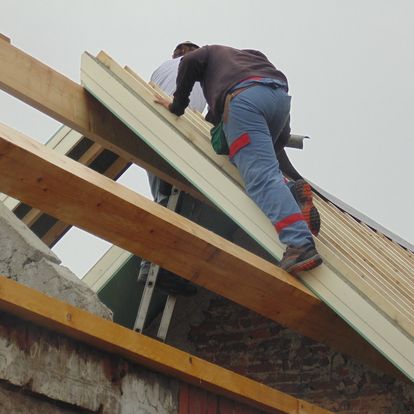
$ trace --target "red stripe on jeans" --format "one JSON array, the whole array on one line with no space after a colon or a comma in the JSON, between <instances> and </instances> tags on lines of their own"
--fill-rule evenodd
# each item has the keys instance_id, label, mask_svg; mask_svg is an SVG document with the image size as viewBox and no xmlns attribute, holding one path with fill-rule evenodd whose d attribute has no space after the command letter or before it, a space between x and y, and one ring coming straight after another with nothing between
<instances>
[{"instance_id":1,"label":"red stripe on jeans","mask_svg":"<svg viewBox=\"0 0 414 414\"><path fill-rule=\"evenodd\" d=\"M229 148L229 157L231 158L241 149L251 143L248 133L244 133L231 144Z\"/></svg>"},{"instance_id":2,"label":"red stripe on jeans","mask_svg":"<svg viewBox=\"0 0 414 414\"><path fill-rule=\"evenodd\" d=\"M299 221L303 221L305 220L303 215L301 214L303 213L296 213L287 217L276 223L275 224L276 231L279 233L281 231L286 227L295 223Z\"/></svg>"}]
</instances>

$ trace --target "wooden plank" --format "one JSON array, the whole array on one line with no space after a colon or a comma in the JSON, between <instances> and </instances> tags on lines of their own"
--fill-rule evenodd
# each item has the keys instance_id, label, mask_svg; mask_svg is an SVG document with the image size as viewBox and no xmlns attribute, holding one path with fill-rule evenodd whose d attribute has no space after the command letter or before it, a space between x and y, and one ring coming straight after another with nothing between
<instances>
[{"instance_id":1,"label":"wooden plank","mask_svg":"<svg viewBox=\"0 0 414 414\"><path fill-rule=\"evenodd\" d=\"M324 208L328 209L330 214L328 216L332 221L332 228L336 227L340 229L339 236L344 239L349 234L350 245L357 254L364 256L363 261L368 264L374 270L376 275L383 279L391 278L391 284L397 284L402 283L404 287L401 291L402 295L406 291L414 292L413 283L413 263L411 263L411 269L399 269L398 274L395 274L395 269L390 262L395 255L389 252L393 249L379 249L375 243L378 238L378 234L370 229L367 232L366 228L346 213L340 212L338 208L330 203L324 203ZM400 248L400 254L405 250ZM410 298L414 298L413 294Z\"/></svg>"},{"instance_id":2,"label":"wooden plank","mask_svg":"<svg viewBox=\"0 0 414 414\"><path fill-rule=\"evenodd\" d=\"M363 292L368 294L375 285L383 296L389 297L392 301L397 302L402 312L406 311L411 315L410 318L413 322L412 313L414 302L409 286L404 286L403 280L400 274L393 272L386 261L374 251L370 251L368 247L365 251L362 243L357 235L348 234L348 228L341 228L340 222L336 221L338 231L333 232L334 225L329 227L325 226L323 231L321 231L321 240L336 246L338 252L344 261L348 262L361 276L362 282L359 287ZM414 334L414 330L412 328L408 333Z\"/></svg>"},{"instance_id":3,"label":"wooden plank","mask_svg":"<svg viewBox=\"0 0 414 414\"><path fill-rule=\"evenodd\" d=\"M215 153L211 145L209 135L209 128L206 128L207 122L203 122L204 126L200 126L199 121L195 122L193 120L198 118L194 111L187 109L184 116L178 118L172 114L167 114L166 118L172 127L179 128L180 132L203 153L207 155L211 162L215 163L221 170L226 172L227 176L240 186L244 187L242 179L236 167L228 161L228 157L223 155L219 156ZM141 79L140 77L129 68L125 70L118 65L112 58L102 51L97 56L98 60L111 69L111 71L122 79L131 89L136 90L138 85L140 97L149 105L154 105L153 101L156 92L166 97L166 95L157 87L152 87Z\"/></svg>"},{"instance_id":4,"label":"wooden plank","mask_svg":"<svg viewBox=\"0 0 414 414\"><path fill-rule=\"evenodd\" d=\"M343 321L304 287L302 283L274 265L227 241L178 215L164 208L78 163L46 148L42 145L5 126L0 126L0 191L7 193L54 216L67 223L71 223L115 244L137 256L144 257L212 291L316 340L326 343L336 349L361 359L394 375L398 375L392 367Z\"/></svg>"},{"instance_id":5,"label":"wooden plank","mask_svg":"<svg viewBox=\"0 0 414 414\"><path fill-rule=\"evenodd\" d=\"M343 256L343 259L347 265L355 271L355 273L360 276L354 277L348 275L347 280L353 284L358 290L367 294L367 298L381 308L390 318L401 326L408 333L414 332L414 327L412 321L412 314L410 311L410 306L405 307L398 303L399 298L394 297L390 295L388 290L384 289L384 286L378 285L367 276L367 273L361 273L361 267L354 263L353 257ZM343 253L343 244L336 240L334 235L331 234L325 230L321 237L324 242L328 242L332 245L336 245L338 254Z\"/></svg>"},{"instance_id":6,"label":"wooden plank","mask_svg":"<svg viewBox=\"0 0 414 414\"><path fill-rule=\"evenodd\" d=\"M62 127L49 139L45 145L61 154L68 154L78 146L84 138L81 134L68 127ZM42 241L50 247L51 247L72 227L68 224L58 221L41 236ZM80 163L89 166L97 157L101 155L104 150L99 144L95 143L75 160ZM130 163L118 156L115 161L102 173L109 178L116 179L121 173L127 169ZM26 225L30 227L35 224L38 219L44 214L41 210L31 208L21 219ZM1 199L8 208L13 210L19 206L20 202L13 198L7 196L3 194ZM39 235L39 231L35 232Z\"/></svg>"},{"instance_id":7,"label":"wooden plank","mask_svg":"<svg viewBox=\"0 0 414 414\"><path fill-rule=\"evenodd\" d=\"M97 144L93 144L77 161L85 165L89 165L103 150L101 146ZM43 212L38 209L32 208L21 220L29 227L37 220L39 219ZM125 164L125 160L123 163Z\"/></svg>"},{"instance_id":8,"label":"wooden plank","mask_svg":"<svg viewBox=\"0 0 414 414\"><path fill-rule=\"evenodd\" d=\"M8 43L11 43L11 39L3 34L1 32L0 35L0 40Z\"/></svg>"},{"instance_id":9,"label":"wooden plank","mask_svg":"<svg viewBox=\"0 0 414 414\"><path fill-rule=\"evenodd\" d=\"M186 119L179 119L159 105L154 104L153 97L146 97L145 101L141 101L128 83L135 80L113 61L110 72L106 65L86 53L82 57L81 80L91 92L101 100L105 100L107 106L109 101L118 116L153 147L174 165L176 169L189 178L207 197L212 202L248 233L272 255L280 259L284 250L276 235L274 227L269 220L258 208L256 204L240 187L234 185L234 180L228 176L223 174L217 165L212 165L211 158L206 158L203 152L198 149L194 150L191 139L187 140L187 136L180 133L178 128L172 128L167 124L160 121L160 116L164 117L171 123L182 123ZM123 77L121 86L117 77L125 72L129 79ZM112 75L111 70L117 68L116 76ZM150 102L155 108L154 113L149 107ZM229 161L221 157L223 162L229 163Z\"/></svg>"},{"instance_id":10,"label":"wooden plank","mask_svg":"<svg viewBox=\"0 0 414 414\"><path fill-rule=\"evenodd\" d=\"M133 162L150 171L164 180L200 199L205 200L195 188L171 167L166 161L140 139L128 128L89 94L79 85L5 41L0 43L0 88L17 98L77 131L106 148L118 154L127 161Z\"/></svg>"},{"instance_id":11,"label":"wooden plank","mask_svg":"<svg viewBox=\"0 0 414 414\"><path fill-rule=\"evenodd\" d=\"M325 213L324 220L319 239L326 245L335 246L335 251L350 268L354 269L355 273L347 273L347 280L387 315L396 325L401 327L409 335L414 336L413 302L410 285L413 281L413 268L410 275L404 272L397 272L389 265L392 261L392 253L385 249L381 252L370 246L374 241L378 239L378 235L370 230L368 235L364 227L346 214L338 211L336 207L328 203L318 203L321 213Z\"/></svg>"},{"instance_id":12,"label":"wooden plank","mask_svg":"<svg viewBox=\"0 0 414 414\"><path fill-rule=\"evenodd\" d=\"M174 377L207 390L262 409L274 414L279 409L282 413L297 414L311 412L317 414L326 414L330 412L237 374L158 341L140 334L63 302L45 295L35 290L19 284L5 277L0 276L0 309L4 311L91 345L107 352L115 353L133 362ZM297 410L299 405L304 407L303 411Z\"/></svg>"},{"instance_id":13,"label":"wooden plank","mask_svg":"<svg viewBox=\"0 0 414 414\"><path fill-rule=\"evenodd\" d=\"M128 252L116 246L112 246L101 258L85 275L81 280L85 283L95 292L97 292L106 285L113 275L133 256Z\"/></svg>"},{"instance_id":14,"label":"wooden plank","mask_svg":"<svg viewBox=\"0 0 414 414\"><path fill-rule=\"evenodd\" d=\"M282 247L276 241L274 227L247 195L212 162L211 158L198 147L194 147L195 138L187 139L185 134L181 133L180 125L185 121L185 116L179 119L146 97L147 92L141 90L141 84L108 57L102 62L85 53L82 58L81 76L83 84L102 102L177 168L185 176L191 181L212 201L270 253L277 258L282 253ZM371 312L373 304L367 304L364 296L356 294L350 284L344 284L342 278L353 272L333 251L316 240L317 247L323 254L326 264L304 274L302 279L305 284L366 338L404 372L414 377L414 343L406 344L407 337L382 314ZM358 304L342 300L348 296L358 300ZM364 313L354 311L358 308L372 307ZM382 336L384 329L388 332L387 337ZM411 346L413 353L406 352Z\"/></svg>"},{"instance_id":15,"label":"wooden plank","mask_svg":"<svg viewBox=\"0 0 414 414\"><path fill-rule=\"evenodd\" d=\"M69 229L70 229L71 225L66 223L62 221L58 221L43 235L41 239L45 244L51 248L52 247L56 244L58 240L60 240Z\"/></svg>"}]
</instances>

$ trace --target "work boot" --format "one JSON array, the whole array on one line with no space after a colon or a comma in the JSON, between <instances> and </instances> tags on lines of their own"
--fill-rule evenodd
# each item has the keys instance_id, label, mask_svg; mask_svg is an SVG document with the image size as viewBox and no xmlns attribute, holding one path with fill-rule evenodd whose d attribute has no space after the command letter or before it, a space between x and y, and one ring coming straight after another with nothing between
<instances>
[{"instance_id":1,"label":"work boot","mask_svg":"<svg viewBox=\"0 0 414 414\"><path fill-rule=\"evenodd\" d=\"M301 211L310 230L313 235L317 236L320 230L321 221L319 212L313 203L313 196L311 187L309 183L302 179L295 181L290 183L289 188L301 210Z\"/></svg>"},{"instance_id":2,"label":"work boot","mask_svg":"<svg viewBox=\"0 0 414 414\"><path fill-rule=\"evenodd\" d=\"M307 271L312 269L318 266L322 263L322 259L315 247L313 243L309 245L297 248L295 247L287 247L282 259L279 264L279 267L294 275L299 272L303 271Z\"/></svg>"}]
</instances>

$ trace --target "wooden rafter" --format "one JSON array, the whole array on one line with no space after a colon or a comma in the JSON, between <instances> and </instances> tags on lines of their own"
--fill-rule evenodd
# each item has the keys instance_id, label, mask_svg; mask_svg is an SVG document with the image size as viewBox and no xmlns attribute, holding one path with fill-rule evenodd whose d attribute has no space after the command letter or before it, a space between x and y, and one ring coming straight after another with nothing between
<instances>
[{"instance_id":1,"label":"wooden rafter","mask_svg":"<svg viewBox=\"0 0 414 414\"><path fill-rule=\"evenodd\" d=\"M214 292L255 311L300 333L367 362L372 365L398 376L393 367L360 336L297 280L279 268L168 210L76 162L52 151L6 126L0 126L0 190L54 216L67 223L71 223L113 243L139 256L144 257Z\"/></svg>"},{"instance_id":2,"label":"wooden rafter","mask_svg":"<svg viewBox=\"0 0 414 414\"><path fill-rule=\"evenodd\" d=\"M11 43L11 39L8 37L0 33L0 41L4 41L8 43Z\"/></svg>"},{"instance_id":3,"label":"wooden rafter","mask_svg":"<svg viewBox=\"0 0 414 414\"><path fill-rule=\"evenodd\" d=\"M196 190L161 157L141 140L136 139L136 135L132 132L110 112L84 90L81 86L15 47L6 41L0 41L0 88L26 103L79 132L94 141L117 154L127 161L133 162L152 172L163 179L199 198L204 199Z\"/></svg>"}]
</instances>

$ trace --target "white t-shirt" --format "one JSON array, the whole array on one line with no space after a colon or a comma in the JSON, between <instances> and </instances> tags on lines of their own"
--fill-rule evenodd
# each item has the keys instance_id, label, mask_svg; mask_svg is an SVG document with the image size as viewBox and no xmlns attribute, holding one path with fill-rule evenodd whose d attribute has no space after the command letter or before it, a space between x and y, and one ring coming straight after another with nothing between
<instances>
[{"instance_id":1,"label":"white t-shirt","mask_svg":"<svg viewBox=\"0 0 414 414\"><path fill-rule=\"evenodd\" d=\"M182 57L171 59L165 62L155 70L151 76L150 81L158 85L167 95L172 96L176 89L176 79L178 71L178 68L181 58ZM189 107L202 113L206 105L206 103L200 83L196 82L190 95L190 100ZM163 200L167 199L168 195L163 194L160 190L161 181L158 177L147 171L151 192L155 201L159 203Z\"/></svg>"},{"instance_id":2,"label":"white t-shirt","mask_svg":"<svg viewBox=\"0 0 414 414\"><path fill-rule=\"evenodd\" d=\"M178 71L178 67L181 59L181 57L168 60L158 67L153 73L150 80L159 86L167 95L172 96L176 89L176 79ZM189 97L190 99L189 107L202 113L206 105L206 102L200 83L196 82Z\"/></svg>"}]
</instances>

